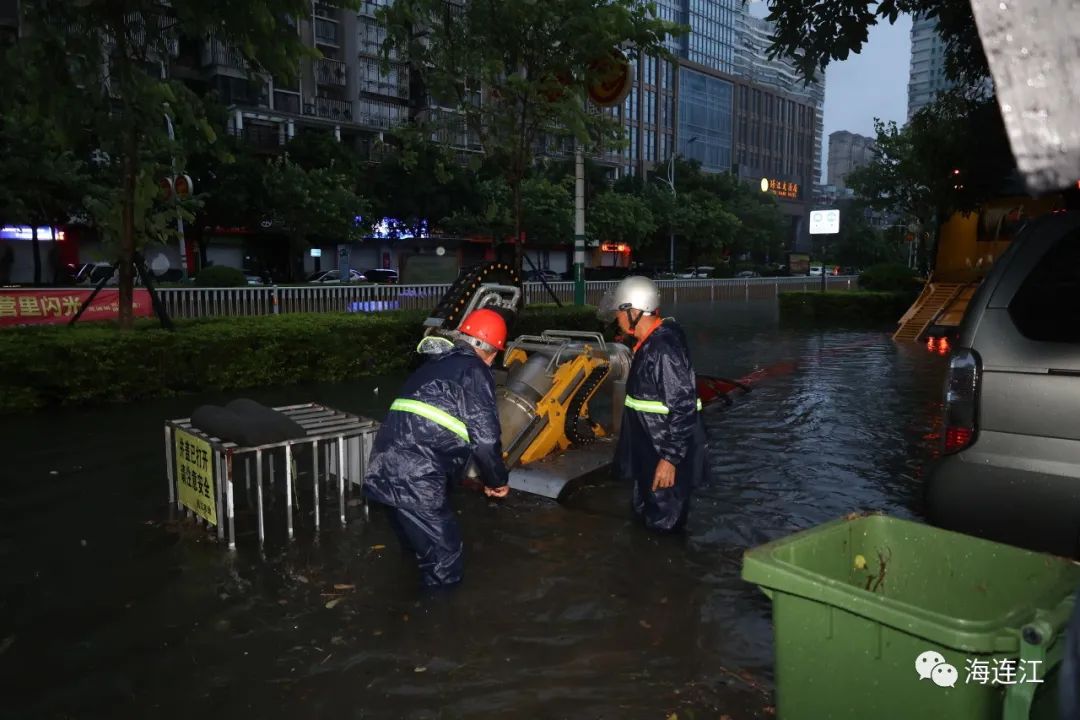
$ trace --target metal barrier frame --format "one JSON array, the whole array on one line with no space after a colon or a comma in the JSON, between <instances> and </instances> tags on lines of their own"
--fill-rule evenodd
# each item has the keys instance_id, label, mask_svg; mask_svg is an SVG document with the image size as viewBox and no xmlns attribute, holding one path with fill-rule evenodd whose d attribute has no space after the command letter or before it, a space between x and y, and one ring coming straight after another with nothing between
<instances>
[{"instance_id":1,"label":"metal barrier frame","mask_svg":"<svg viewBox=\"0 0 1080 720\"><path fill-rule=\"evenodd\" d=\"M214 485L217 539L224 541L226 522L228 526L228 549L236 550L234 474L234 459L245 459L244 475L248 495L252 479L251 458L255 458L256 504L260 548L265 543L265 524L263 502L263 458L268 459L270 488L274 487L275 471L274 457L280 452L284 456L287 536L290 540L294 538L293 515L293 449L309 445L312 449L312 490L315 531L320 530L319 452L320 444L324 451L324 482L328 485L336 465L340 523L346 525L346 489L362 483L378 423L374 420L332 409L314 402L273 408L300 424L307 433L306 437L253 447L246 447L212 436L193 427L189 417L166 421L164 431L169 502L200 526L204 524L204 519L181 505L179 498L177 460L174 456L175 431L180 430L208 443L213 453L211 471L215 480ZM346 483L346 476L354 474ZM355 466L357 473L350 472Z\"/></svg>"}]
</instances>

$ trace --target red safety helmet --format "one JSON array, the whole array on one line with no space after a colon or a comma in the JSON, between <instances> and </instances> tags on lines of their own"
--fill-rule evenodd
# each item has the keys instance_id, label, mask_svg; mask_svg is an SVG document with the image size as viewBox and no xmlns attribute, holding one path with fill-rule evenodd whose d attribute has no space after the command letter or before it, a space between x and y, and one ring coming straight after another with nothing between
<instances>
[{"instance_id":1,"label":"red safety helmet","mask_svg":"<svg viewBox=\"0 0 1080 720\"><path fill-rule=\"evenodd\" d=\"M499 313L491 309L483 308L469 314L462 323L459 329L461 334L500 351L504 350L507 333L507 329L505 321ZM481 349L490 349L476 343L470 343Z\"/></svg>"}]
</instances>

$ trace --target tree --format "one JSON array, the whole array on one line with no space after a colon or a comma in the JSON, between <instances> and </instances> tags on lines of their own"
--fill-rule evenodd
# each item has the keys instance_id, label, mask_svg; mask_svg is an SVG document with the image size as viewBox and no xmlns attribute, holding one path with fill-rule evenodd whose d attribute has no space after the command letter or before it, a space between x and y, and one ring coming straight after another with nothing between
<instances>
[{"instance_id":1,"label":"tree","mask_svg":"<svg viewBox=\"0 0 1080 720\"><path fill-rule=\"evenodd\" d=\"M859 200L839 202L841 218L839 233L835 235L813 235L813 256L828 262L851 267L867 267L876 263L902 261L903 257L899 242L904 235L882 230L871 225L866 216L868 207L864 201Z\"/></svg>"},{"instance_id":2,"label":"tree","mask_svg":"<svg viewBox=\"0 0 1080 720\"><path fill-rule=\"evenodd\" d=\"M650 246L662 244L666 248L671 233L681 236L680 247L687 247L694 258L704 252L740 255L747 252L762 260L780 255L784 244L786 224L774 197L758 190L727 173L707 173L701 170L699 162L676 157L675 161L676 193L672 194L670 187L659 182L650 183L637 176L622 178L613 185L616 192L630 193L642 199L653 216L655 228ZM700 223L692 216L696 212L706 213ZM715 227L710 229L709 222L715 222Z\"/></svg>"},{"instance_id":3,"label":"tree","mask_svg":"<svg viewBox=\"0 0 1080 720\"><path fill-rule=\"evenodd\" d=\"M946 44L946 72L954 80L971 89L981 84L990 74L969 0L828 0L769 0L769 20L775 23L775 33L769 57L785 56L794 59L805 78L813 78L818 70L824 70L831 60L846 60L850 53L860 53L871 27L883 21L895 23L901 13L920 14L937 21L938 29Z\"/></svg>"},{"instance_id":4,"label":"tree","mask_svg":"<svg viewBox=\"0 0 1080 720\"><path fill-rule=\"evenodd\" d=\"M615 48L631 44L635 55L667 56L662 44L679 26L655 18L649 7L634 0L502 0L495 2L448 3L444 0L399 0L379 12L388 29L384 61L396 55L409 62L410 72L441 108L423 119L448 129L459 144L480 146L486 157L498 166L511 193L515 236L519 238L523 220L522 185L533 163L536 147L545 136L568 136L592 146L622 142L623 128L619 121L605 113L590 112L584 101L586 83L598 75L594 69ZM520 267L521 244L516 244ZM600 73L605 81L611 70Z\"/></svg>"},{"instance_id":5,"label":"tree","mask_svg":"<svg viewBox=\"0 0 1080 720\"><path fill-rule=\"evenodd\" d=\"M33 285L40 285L42 281L39 227L66 224L81 208L85 196L94 193L87 166L66 147L59 129L31 104L23 102L15 104L0 117L0 144L5 150L0 156L0 175L5 185L0 197L0 216L32 227Z\"/></svg>"},{"instance_id":6,"label":"tree","mask_svg":"<svg viewBox=\"0 0 1080 720\"><path fill-rule=\"evenodd\" d=\"M201 100L180 83L167 78L172 49L181 38L203 40L211 36L237 50L252 71L281 76L296 76L298 58L315 52L306 49L290 18L309 17L312 5L306 0L243 0L225 3L214 0L186 0L180 3L165 3L155 0L30 0L21 4L31 31L19 42L33 58L36 70L46 80L37 86L36 100L58 123L65 122L102 161L99 170L107 190L87 206L103 235L117 246L119 259L120 326L132 327L133 255L148 239L172 236L176 208L163 202L158 185L162 178L184 169L187 154L203 146L214 145L217 138L205 116ZM175 127L175 139L168 136L166 115ZM3 70L19 75L24 68L8 67Z\"/></svg>"},{"instance_id":7,"label":"tree","mask_svg":"<svg viewBox=\"0 0 1080 720\"><path fill-rule=\"evenodd\" d=\"M389 229L392 235L407 234L417 237L464 207L472 207L476 204L474 179L453 156L449 149L419 137L408 128L403 128L394 135L394 144L384 147L382 162L366 169L361 184L367 195L375 200L374 216L390 218L395 222Z\"/></svg>"},{"instance_id":8,"label":"tree","mask_svg":"<svg viewBox=\"0 0 1080 720\"><path fill-rule=\"evenodd\" d=\"M949 93L919 112L902 128L876 121L876 147L874 160L849 174L848 184L870 207L899 214L920 226L934 229L953 212L969 212L1007 188L1014 177L1014 166L1004 125L993 101L970 98L961 93Z\"/></svg>"},{"instance_id":9,"label":"tree","mask_svg":"<svg viewBox=\"0 0 1080 720\"><path fill-rule=\"evenodd\" d=\"M565 181L556 183L543 176L534 176L522 181L522 221L520 226L530 241L536 243L557 244L570 241L573 231L573 201L569 183ZM473 204L451 214L444 222L448 229L463 234L489 235L496 245L515 230L510 189L502 176L478 181Z\"/></svg>"},{"instance_id":10,"label":"tree","mask_svg":"<svg viewBox=\"0 0 1080 720\"><path fill-rule=\"evenodd\" d=\"M594 243L608 241L626 244L636 251L645 249L658 227L657 221L645 200L634 194L609 191L598 195L587 207L587 234Z\"/></svg>"},{"instance_id":11,"label":"tree","mask_svg":"<svg viewBox=\"0 0 1080 720\"><path fill-rule=\"evenodd\" d=\"M574 230L572 180L566 179L559 182L554 182L543 176L534 176L526 179L522 184L522 228L531 243L552 245L572 242Z\"/></svg>"},{"instance_id":12,"label":"tree","mask_svg":"<svg viewBox=\"0 0 1080 720\"><path fill-rule=\"evenodd\" d=\"M339 173L334 167L323 167L306 170L286 157L280 157L268 164L264 182L267 205L272 208L277 220L281 221L296 248L305 250L312 242L321 240L337 243L349 243L360 239L364 236L362 218L370 217L368 205L350 186L348 177Z\"/></svg>"},{"instance_id":13,"label":"tree","mask_svg":"<svg viewBox=\"0 0 1080 720\"><path fill-rule=\"evenodd\" d=\"M740 223L737 217L726 209L723 203L712 194L699 190L686 193L680 193L677 197L673 214L673 225L675 232L688 249L689 259L692 265L704 253L713 253L722 252L731 246L732 241L740 227Z\"/></svg>"}]
</instances>

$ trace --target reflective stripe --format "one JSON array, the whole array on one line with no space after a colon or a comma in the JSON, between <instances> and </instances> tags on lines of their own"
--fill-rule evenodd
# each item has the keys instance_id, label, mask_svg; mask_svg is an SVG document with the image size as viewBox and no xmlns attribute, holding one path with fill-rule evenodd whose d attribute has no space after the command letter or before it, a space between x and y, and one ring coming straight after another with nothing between
<instances>
[{"instance_id":1,"label":"reflective stripe","mask_svg":"<svg viewBox=\"0 0 1080 720\"><path fill-rule=\"evenodd\" d=\"M630 408L638 411L665 415L670 413L669 408L660 401L641 400L628 395L625 398L625 405ZM700 397L696 403L696 410L701 411L703 407Z\"/></svg>"},{"instance_id":2,"label":"reflective stripe","mask_svg":"<svg viewBox=\"0 0 1080 720\"><path fill-rule=\"evenodd\" d=\"M389 410L413 413L431 421L452 432L467 442L470 440L466 425L462 422L443 410L432 405L420 401L404 399L397 399L392 404Z\"/></svg>"}]
</instances>

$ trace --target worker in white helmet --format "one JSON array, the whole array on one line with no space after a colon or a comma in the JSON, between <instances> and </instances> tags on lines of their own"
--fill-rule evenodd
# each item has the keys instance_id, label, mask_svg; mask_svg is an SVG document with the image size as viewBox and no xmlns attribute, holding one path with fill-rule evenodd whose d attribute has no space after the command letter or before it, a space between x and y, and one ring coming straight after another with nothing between
<instances>
[{"instance_id":1,"label":"worker in white helmet","mask_svg":"<svg viewBox=\"0 0 1080 720\"><path fill-rule=\"evenodd\" d=\"M696 388L696 378L684 332L673 319L663 319L660 314L660 293L654 282L645 277L630 276L600 302L599 317L606 322L617 322L622 332L637 339L626 388L626 398L615 462L616 473L620 478L634 483L633 510L649 529L668 533L684 529L689 510L692 490L706 478L706 439Z\"/></svg>"}]
</instances>

